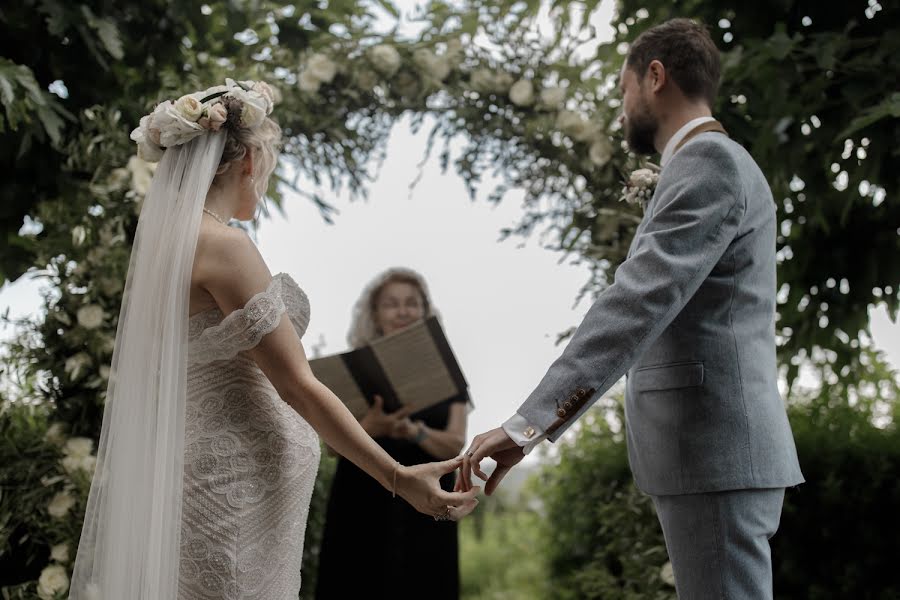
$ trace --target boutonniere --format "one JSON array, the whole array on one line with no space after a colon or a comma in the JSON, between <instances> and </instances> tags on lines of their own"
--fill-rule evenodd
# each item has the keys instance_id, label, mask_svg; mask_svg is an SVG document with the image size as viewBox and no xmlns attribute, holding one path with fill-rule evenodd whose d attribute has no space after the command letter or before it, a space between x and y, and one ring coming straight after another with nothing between
<instances>
[{"instance_id":1,"label":"boutonniere","mask_svg":"<svg viewBox=\"0 0 900 600\"><path fill-rule=\"evenodd\" d=\"M660 167L651 163L647 163L647 166L633 171L624 184L620 201L624 201L630 204L640 204L643 209L646 209L646 205L652 197L659 179Z\"/></svg>"}]
</instances>

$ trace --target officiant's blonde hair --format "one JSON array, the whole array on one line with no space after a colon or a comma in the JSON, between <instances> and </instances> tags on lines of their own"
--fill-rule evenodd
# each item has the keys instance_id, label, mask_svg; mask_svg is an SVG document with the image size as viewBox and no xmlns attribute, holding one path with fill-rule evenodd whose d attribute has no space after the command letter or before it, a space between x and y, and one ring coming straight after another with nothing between
<instances>
[{"instance_id":1,"label":"officiant's blonde hair","mask_svg":"<svg viewBox=\"0 0 900 600\"><path fill-rule=\"evenodd\" d=\"M351 326L346 339L351 348L361 347L383 335L375 320L375 304L378 295L387 284L396 282L412 284L418 288L422 296L424 307L424 317L435 316L440 317L431 299L427 284L423 276L414 270L403 267L393 267L382 272L367 284L354 306Z\"/></svg>"}]
</instances>

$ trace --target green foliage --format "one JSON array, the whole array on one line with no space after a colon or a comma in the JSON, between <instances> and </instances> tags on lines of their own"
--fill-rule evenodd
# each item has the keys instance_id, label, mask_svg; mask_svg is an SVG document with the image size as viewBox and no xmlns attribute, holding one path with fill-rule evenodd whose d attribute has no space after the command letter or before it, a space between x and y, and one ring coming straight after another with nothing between
<instances>
[{"instance_id":1,"label":"green foliage","mask_svg":"<svg viewBox=\"0 0 900 600\"><path fill-rule=\"evenodd\" d=\"M896 598L900 593L900 577L895 566L896 531L900 530L897 508L900 503L900 485L896 476L900 469L900 436L895 425L885 429L874 427L863 412L841 405L830 409L827 420L810 406L797 404L792 408L791 419L801 463L807 483L788 490L780 528L772 543L777 597L787 600L818 600L851 598L865 600Z\"/></svg>"},{"instance_id":2,"label":"green foliage","mask_svg":"<svg viewBox=\"0 0 900 600\"><path fill-rule=\"evenodd\" d=\"M817 346L835 351L837 371L846 365L853 369L860 356L860 332L868 331L868 307L884 303L895 319L900 302L900 180L896 168L900 135L900 104L896 75L900 70L900 2L892 0L867 5L860 2L819 3L800 0L773 0L760 4L702 0L674 3L663 0L621 0L616 43L632 41L644 28L675 16L691 16L706 24L723 53L723 79L716 113L732 136L749 150L769 180L779 211L779 312L780 356L791 381L800 367L790 359L810 354ZM649 12L648 19L628 21L641 9Z\"/></svg>"},{"instance_id":3,"label":"green foliage","mask_svg":"<svg viewBox=\"0 0 900 600\"><path fill-rule=\"evenodd\" d=\"M628 600L648 599L675 600L675 590L661 578L661 570L668 560L664 540L650 500L635 488L628 465L624 439L622 405L614 399L602 399L579 421L576 435L559 449L558 460L542 472L538 487L546 509L543 539L549 555L550 593L547 597L557 600L585 600L589 599Z\"/></svg>"},{"instance_id":4,"label":"green foliage","mask_svg":"<svg viewBox=\"0 0 900 600\"><path fill-rule=\"evenodd\" d=\"M319 559L324 532L328 500L337 463L337 457L329 452L323 443L321 449L321 460L319 466L309 510L304 542L302 565L302 586L300 592L300 600L314 600L315 594Z\"/></svg>"},{"instance_id":5,"label":"green foliage","mask_svg":"<svg viewBox=\"0 0 900 600\"><path fill-rule=\"evenodd\" d=\"M789 414L806 483L787 491L780 529L772 541L776 598L818 600L846 598L877 599L895 598L900 591L900 579L893 565L895 536L888 534L900 528L896 508L900 500L900 487L896 475L900 469L900 433L889 415L897 413L898 384L881 357L874 353L864 360L870 363L872 380L848 387L837 381L792 399ZM623 415L619 402L604 398L579 421L576 436L560 448L558 460L543 471L538 488L547 508L543 544L547 548L552 592L547 598L573 599L602 598L674 598L674 591L660 580L660 568L667 560L663 537L650 500L636 489L631 479L622 431ZM852 407L847 402L848 395L855 399Z\"/></svg>"},{"instance_id":6,"label":"green foliage","mask_svg":"<svg viewBox=\"0 0 900 600\"><path fill-rule=\"evenodd\" d=\"M90 485L90 476L84 471L67 473L60 463L63 453L53 436L48 438L48 407L4 402L0 411L0 474L0 575L0 586L10 598L34 598L35 590L34 581L49 561L52 545L67 544L80 535L81 521L67 515L55 516L48 513L48 508L58 495L71 498L72 502L65 512L72 514L83 514L84 500ZM69 544L67 562L73 560L75 548Z\"/></svg>"},{"instance_id":7,"label":"green foliage","mask_svg":"<svg viewBox=\"0 0 900 600\"><path fill-rule=\"evenodd\" d=\"M543 542L541 537L543 516L534 501L533 495L529 494L531 500L520 498L514 504L504 498L501 489L496 496L483 498L474 512L459 524L461 595L462 600L542 600L548 597L549 592Z\"/></svg>"}]
</instances>

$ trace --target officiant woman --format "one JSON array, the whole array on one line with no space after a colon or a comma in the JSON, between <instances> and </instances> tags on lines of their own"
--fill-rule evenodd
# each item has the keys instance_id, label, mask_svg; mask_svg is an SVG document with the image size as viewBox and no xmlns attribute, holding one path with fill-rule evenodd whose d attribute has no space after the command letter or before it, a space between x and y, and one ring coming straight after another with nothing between
<instances>
[{"instance_id":1,"label":"officiant woman","mask_svg":"<svg viewBox=\"0 0 900 600\"><path fill-rule=\"evenodd\" d=\"M317 579L316 600L341 600L359 596L361 589L368 598L456 600L459 596L457 523L453 521L439 521L418 512L399 497L394 498L374 480L347 460L339 458L328 505ZM382 399L376 397L370 409L360 422L369 434L395 459L405 466L458 457L465 443L467 415L470 403L466 393L411 415L384 412ZM437 313L422 275L410 269L394 268L381 273L366 287L356 305L348 338L351 347L360 347L382 336L390 334ZM449 474L442 481L442 488L453 490L454 474Z\"/></svg>"}]
</instances>

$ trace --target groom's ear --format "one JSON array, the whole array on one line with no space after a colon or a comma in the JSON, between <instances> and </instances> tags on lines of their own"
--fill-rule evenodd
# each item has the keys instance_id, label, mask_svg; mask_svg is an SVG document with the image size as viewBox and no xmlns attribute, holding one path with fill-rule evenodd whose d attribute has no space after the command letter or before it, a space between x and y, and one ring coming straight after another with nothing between
<instances>
[{"instance_id":1,"label":"groom's ear","mask_svg":"<svg viewBox=\"0 0 900 600\"><path fill-rule=\"evenodd\" d=\"M664 65L658 60L652 60L648 66L645 76L645 86L647 86L652 93L657 94L661 92L667 83L667 74Z\"/></svg>"}]
</instances>

